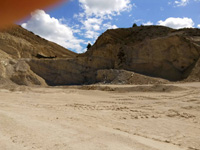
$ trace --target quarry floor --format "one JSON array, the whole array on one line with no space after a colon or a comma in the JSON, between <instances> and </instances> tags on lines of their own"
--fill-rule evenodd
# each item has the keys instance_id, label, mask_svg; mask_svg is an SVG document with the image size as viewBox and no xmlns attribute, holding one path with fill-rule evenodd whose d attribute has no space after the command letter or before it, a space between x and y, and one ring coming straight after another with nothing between
<instances>
[{"instance_id":1,"label":"quarry floor","mask_svg":"<svg viewBox=\"0 0 200 150\"><path fill-rule=\"evenodd\" d=\"M200 150L200 83L185 83L180 84L160 86L161 90L154 90L154 87L149 90L151 85L142 86L120 85L95 85L95 89L89 86L81 87L59 87L37 88L39 87L12 89L0 89L0 150Z\"/></svg>"}]
</instances>

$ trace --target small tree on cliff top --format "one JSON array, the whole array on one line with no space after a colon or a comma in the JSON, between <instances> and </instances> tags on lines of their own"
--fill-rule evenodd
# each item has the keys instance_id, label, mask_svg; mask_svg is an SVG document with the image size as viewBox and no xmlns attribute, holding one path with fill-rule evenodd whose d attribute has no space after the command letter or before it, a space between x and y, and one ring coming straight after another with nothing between
<instances>
[{"instance_id":1,"label":"small tree on cliff top","mask_svg":"<svg viewBox=\"0 0 200 150\"><path fill-rule=\"evenodd\" d=\"M92 46L90 43L88 43L87 48L88 51Z\"/></svg>"},{"instance_id":2,"label":"small tree on cliff top","mask_svg":"<svg viewBox=\"0 0 200 150\"><path fill-rule=\"evenodd\" d=\"M132 27L137 27L137 24L135 22Z\"/></svg>"}]
</instances>

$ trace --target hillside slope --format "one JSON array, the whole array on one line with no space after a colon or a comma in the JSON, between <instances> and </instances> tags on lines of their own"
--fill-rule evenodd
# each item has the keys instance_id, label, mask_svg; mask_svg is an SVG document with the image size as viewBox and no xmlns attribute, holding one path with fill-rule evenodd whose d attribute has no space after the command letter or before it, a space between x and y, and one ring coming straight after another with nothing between
<instances>
[{"instance_id":1,"label":"hillside slope","mask_svg":"<svg viewBox=\"0 0 200 150\"><path fill-rule=\"evenodd\" d=\"M77 55L73 52L68 50L52 42L46 40L34 34L19 26L15 25L6 30L0 32L0 49L2 50L8 54L13 58L36 58L41 56L48 57L68 58L71 58L76 56Z\"/></svg>"},{"instance_id":2,"label":"hillside slope","mask_svg":"<svg viewBox=\"0 0 200 150\"><path fill-rule=\"evenodd\" d=\"M8 85L14 86L15 84L20 85L41 85L45 86L46 84L45 80L36 74L31 70L29 65L26 62L32 59L42 59L47 58L51 59L56 58L74 58L77 54L66 49L52 42L50 42L26 30L19 26L15 25L8 29L0 32L0 84L1 86Z\"/></svg>"},{"instance_id":3,"label":"hillside slope","mask_svg":"<svg viewBox=\"0 0 200 150\"><path fill-rule=\"evenodd\" d=\"M146 75L150 76L159 77L173 81L181 80L185 78L189 75L191 70L194 66L198 60L200 55L200 29L190 29L174 30L166 27L158 26L146 26L144 27L138 27L125 29L121 29L109 30L101 35L91 49L85 53L82 57L90 57L90 64L95 64L99 67L110 66L110 68L121 69L132 71ZM99 64L95 63L97 59L102 63Z\"/></svg>"},{"instance_id":4,"label":"hillside slope","mask_svg":"<svg viewBox=\"0 0 200 150\"><path fill-rule=\"evenodd\" d=\"M169 81L194 81L199 80L200 76L197 72L199 72L199 68L200 48L200 29L187 29L175 30L170 28L159 26L148 26L129 28L116 29L108 30L100 36L92 47L85 54L76 54L54 43L47 41L32 33L18 26L15 26L5 31L0 32L0 48L1 60L5 60L9 63L2 62L0 63L1 71L0 78L5 79L5 78L14 83L22 85L44 85L48 84L53 86L58 85L65 85L101 83L130 84L168 83ZM23 70L17 68L27 68Z\"/></svg>"}]
</instances>

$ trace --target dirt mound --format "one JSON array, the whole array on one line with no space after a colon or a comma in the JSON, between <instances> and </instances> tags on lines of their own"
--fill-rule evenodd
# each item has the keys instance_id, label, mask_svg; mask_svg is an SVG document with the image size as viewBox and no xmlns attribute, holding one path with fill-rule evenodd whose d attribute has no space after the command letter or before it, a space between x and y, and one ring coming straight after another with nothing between
<instances>
[{"instance_id":1,"label":"dirt mound","mask_svg":"<svg viewBox=\"0 0 200 150\"><path fill-rule=\"evenodd\" d=\"M110 86L94 85L89 85L78 87L73 87L76 88L83 90L92 90L109 91L114 91L119 93L132 92L167 92L180 91L185 90L184 88L176 86L170 85L157 84L155 85L149 85L141 86L125 87L114 87Z\"/></svg>"},{"instance_id":2,"label":"dirt mound","mask_svg":"<svg viewBox=\"0 0 200 150\"><path fill-rule=\"evenodd\" d=\"M195 65L194 63L194 66L189 75L183 82L200 82L200 58Z\"/></svg>"},{"instance_id":3,"label":"dirt mound","mask_svg":"<svg viewBox=\"0 0 200 150\"><path fill-rule=\"evenodd\" d=\"M123 70L111 69L109 70L99 70L98 69L96 78L97 82L103 83L120 84L134 84L138 85L145 84L155 84L168 83L169 81L163 79L150 77L146 76L136 73L129 71Z\"/></svg>"},{"instance_id":4,"label":"dirt mound","mask_svg":"<svg viewBox=\"0 0 200 150\"><path fill-rule=\"evenodd\" d=\"M127 88L119 88L115 90L118 92L166 92L181 91L186 89L180 87L171 85L167 85L157 84L158 85L144 86L129 87Z\"/></svg>"},{"instance_id":5,"label":"dirt mound","mask_svg":"<svg viewBox=\"0 0 200 150\"><path fill-rule=\"evenodd\" d=\"M107 91L116 91L116 88L114 88L107 86L106 86L92 85L83 85L85 86L77 87L72 87L76 89L87 90L94 90Z\"/></svg>"},{"instance_id":6,"label":"dirt mound","mask_svg":"<svg viewBox=\"0 0 200 150\"><path fill-rule=\"evenodd\" d=\"M9 59L10 58L2 59L1 57L0 66L0 76L1 84L4 85L11 85L15 84L22 85L30 86L33 85L37 85L46 86L46 82L40 77L31 70L29 66L25 61L19 60L15 60L11 58Z\"/></svg>"}]
</instances>

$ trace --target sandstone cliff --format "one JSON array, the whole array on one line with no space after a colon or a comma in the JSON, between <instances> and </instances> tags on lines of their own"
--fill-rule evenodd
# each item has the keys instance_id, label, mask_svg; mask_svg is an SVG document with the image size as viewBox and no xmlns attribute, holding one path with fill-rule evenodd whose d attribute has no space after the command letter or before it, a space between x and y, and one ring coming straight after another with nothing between
<instances>
[{"instance_id":1,"label":"sandstone cliff","mask_svg":"<svg viewBox=\"0 0 200 150\"><path fill-rule=\"evenodd\" d=\"M9 85L14 86L15 84L20 85L25 85L29 86L34 85L39 85L46 86L46 84L45 80L36 74L31 70L29 65L27 64L25 60L19 59L21 60L17 60L12 58L7 54L3 51L0 50L0 87L2 86Z\"/></svg>"},{"instance_id":2,"label":"sandstone cliff","mask_svg":"<svg viewBox=\"0 0 200 150\"><path fill-rule=\"evenodd\" d=\"M20 27L16 26L8 30L0 33L0 51L2 56L1 60L6 59L12 71L5 71L5 64L2 68L4 62L1 61L0 70L0 78L4 79L9 77L9 81L17 84L30 85L34 84L41 85L47 84L52 86L57 85L88 84L101 82L102 83L127 84L167 83L167 80L174 81L187 81L198 80L200 76L198 73L199 68L200 46L200 29L186 29L176 30L165 27L157 26L148 26L123 29L108 30L99 37L94 45L84 54L76 54L59 46L55 43L49 42Z\"/></svg>"},{"instance_id":3,"label":"sandstone cliff","mask_svg":"<svg viewBox=\"0 0 200 150\"><path fill-rule=\"evenodd\" d=\"M139 27L124 29L109 30L99 37L97 41L91 49L82 56L85 57L90 58L91 64L97 66L97 68L105 68L105 66L116 69L123 69L139 73L150 76L159 77L170 80L175 81L181 80L187 77L194 66L198 60L200 55L200 46L198 45L200 41L200 30L195 29L175 30L166 27L154 26L148 26L146 27Z\"/></svg>"},{"instance_id":4,"label":"sandstone cliff","mask_svg":"<svg viewBox=\"0 0 200 150\"><path fill-rule=\"evenodd\" d=\"M0 34L0 49L8 54L13 58L40 58L41 56L48 57L69 58L75 57L77 54L62 47L52 42L46 40L30 32L19 26L15 25L14 25L9 28L9 29L1 31Z\"/></svg>"},{"instance_id":5,"label":"sandstone cliff","mask_svg":"<svg viewBox=\"0 0 200 150\"><path fill-rule=\"evenodd\" d=\"M48 41L39 37L17 25L15 25L6 30L4 30L0 32L0 82L1 86L10 84L15 85L15 84L20 85L43 85L43 86L47 85L44 79L36 74L31 70L29 65L26 62L32 59L49 58L74 58L77 54L66 49L54 43Z\"/></svg>"}]
</instances>

